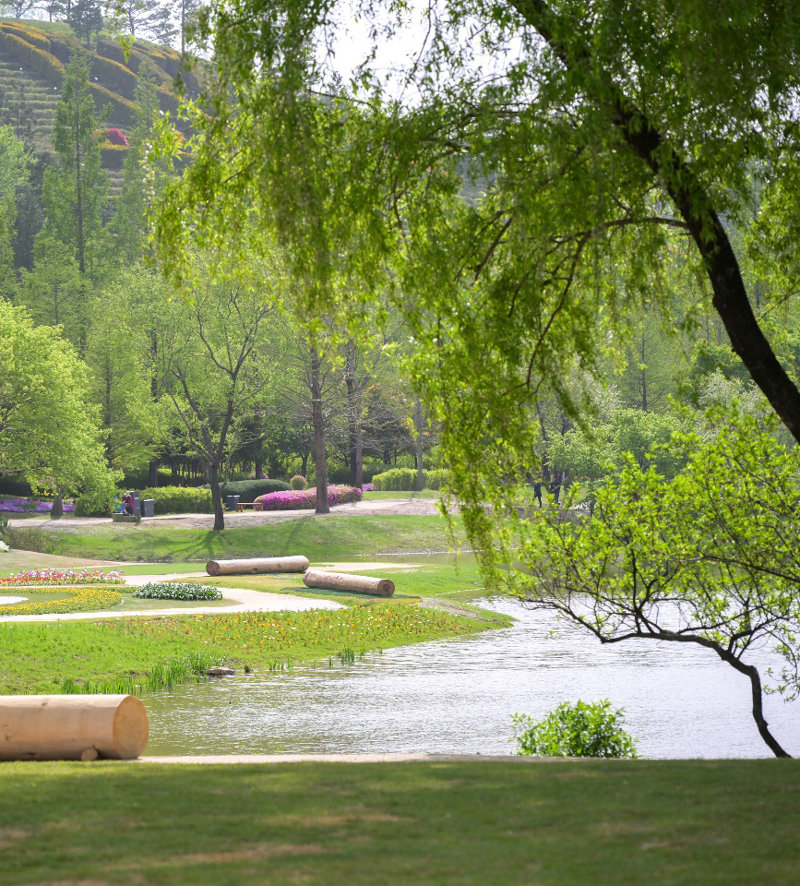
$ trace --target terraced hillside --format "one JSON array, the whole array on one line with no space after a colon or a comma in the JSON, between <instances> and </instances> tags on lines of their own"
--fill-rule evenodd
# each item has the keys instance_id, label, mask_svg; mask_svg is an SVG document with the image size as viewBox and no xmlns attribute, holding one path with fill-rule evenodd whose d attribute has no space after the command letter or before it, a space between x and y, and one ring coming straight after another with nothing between
<instances>
[{"instance_id":1,"label":"terraced hillside","mask_svg":"<svg viewBox=\"0 0 800 886\"><path fill-rule=\"evenodd\" d=\"M151 62L159 79L158 91L162 110L176 110L175 78L180 74L189 92L194 93L199 87L194 73L181 71L180 55L170 48L137 41L126 56L118 42L100 37L92 50L85 50L67 26L62 24L0 19L0 124L12 124L17 135L36 151L47 152L52 150L51 138L56 106L70 54L79 47L88 52L94 96L98 114L108 106L109 112L104 124L128 134L134 119L134 94L139 68L147 59ZM107 143L103 147L103 162L115 182L127 149L123 146Z\"/></svg>"}]
</instances>

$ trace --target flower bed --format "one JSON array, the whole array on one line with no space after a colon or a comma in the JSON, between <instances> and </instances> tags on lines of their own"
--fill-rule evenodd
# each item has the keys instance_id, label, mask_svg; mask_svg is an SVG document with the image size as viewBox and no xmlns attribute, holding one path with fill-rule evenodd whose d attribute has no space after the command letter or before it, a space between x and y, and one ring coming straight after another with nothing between
<instances>
[{"instance_id":1,"label":"flower bed","mask_svg":"<svg viewBox=\"0 0 800 886\"><path fill-rule=\"evenodd\" d=\"M189 582L183 583L161 582L163 583L148 583L140 587L134 592L133 596L139 598L181 600L218 600L223 598L220 591L214 587Z\"/></svg>"},{"instance_id":2,"label":"flower bed","mask_svg":"<svg viewBox=\"0 0 800 886\"><path fill-rule=\"evenodd\" d=\"M25 513L51 513L53 504L53 501L43 501L31 499L17 498L12 499L0 499L0 512ZM73 512L75 507L73 502L66 503L62 504L64 513L69 513Z\"/></svg>"},{"instance_id":3,"label":"flower bed","mask_svg":"<svg viewBox=\"0 0 800 886\"><path fill-rule=\"evenodd\" d=\"M87 568L75 570L67 569L46 568L41 570L31 570L18 573L7 578L0 578L0 584L4 585L21 586L44 585L57 586L98 583L111 584L124 584L123 572L119 570L112 570L105 572L99 569L91 569Z\"/></svg>"},{"instance_id":4,"label":"flower bed","mask_svg":"<svg viewBox=\"0 0 800 886\"><path fill-rule=\"evenodd\" d=\"M122 594L109 587L93 587L87 588L67 589L68 596L62 599L0 606L0 615L61 614L75 612L103 610L120 603L123 599ZM51 585L37 588L26 588L30 590L52 590Z\"/></svg>"},{"instance_id":5,"label":"flower bed","mask_svg":"<svg viewBox=\"0 0 800 886\"><path fill-rule=\"evenodd\" d=\"M279 510L312 509L316 507L317 493L316 488L312 489L282 491L263 495L255 499L255 504L260 504L262 510ZM343 503L361 501L362 493L360 489L344 485L332 485L328 487L328 505L333 506Z\"/></svg>"}]
</instances>

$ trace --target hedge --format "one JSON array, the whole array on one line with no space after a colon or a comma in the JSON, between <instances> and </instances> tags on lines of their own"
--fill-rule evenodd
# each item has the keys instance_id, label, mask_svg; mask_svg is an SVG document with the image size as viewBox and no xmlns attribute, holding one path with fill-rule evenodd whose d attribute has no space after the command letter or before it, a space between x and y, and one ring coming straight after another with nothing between
<instances>
[{"instance_id":1,"label":"hedge","mask_svg":"<svg viewBox=\"0 0 800 886\"><path fill-rule=\"evenodd\" d=\"M286 491L290 489L289 483L272 479L255 479L253 480L229 481L221 486L222 495L239 495L242 502L251 502L261 495L282 491Z\"/></svg>"},{"instance_id":2,"label":"hedge","mask_svg":"<svg viewBox=\"0 0 800 886\"><path fill-rule=\"evenodd\" d=\"M213 513L212 498L210 489L203 487L186 487L167 486L154 488L146 488L140 492L141 499L154 499L154 514L159 515L181 513Z\"/></svg>"},{"instance_id":3,"label":"hedge","mask_svg":"<svg viewBox=\"0 0 800 886\"><path fill-rule=\"evenodd\" d=\"M65 66L50 53L37 48L22 38L11 33L7 29L0 28L0 49L5 50L15 63L26 65L33 71L49 83L56 86L61 87L65 73Z\"/></svg>"},{"instance_id":4,"label":"hedge","mask_svg":"<svg viewBox=\"0 0 800 886\"><path fill-rule=\"evenodd\" d=\"M373 489L377 491L414 491L417 487L417 470L412 468L394 468L379 474L375 474L372 479ZM449 482L450 472L446 469L435 469L431 470L423 470L423 488L439 490Z\"/></svg>"}]
</instances>

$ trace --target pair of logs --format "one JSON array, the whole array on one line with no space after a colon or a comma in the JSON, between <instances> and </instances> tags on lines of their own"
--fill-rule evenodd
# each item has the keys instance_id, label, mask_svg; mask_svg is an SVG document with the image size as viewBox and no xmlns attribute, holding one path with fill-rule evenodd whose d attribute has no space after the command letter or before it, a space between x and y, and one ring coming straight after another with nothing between
<instances>
[{"instance_id":1,"label":"pair of logs","mask_svg":"<svg viewBox=\"0 0 800 886\"><path fill-rule=\"evenodd\" d=\"M375 596L388 597L394 595L395 587L391 580L343 573L338 573L309 568L309 560L303 556L292 556L280 558L261 558L230 560L209 560L206 565L206 571L210 576L229 575L260 574L291 572L304 572L304 585L310 588L351 591Z\"/></svg>"},{"instance_id":2,"label":"pair of logs","mask_svg":"<svg viewBox=\"0 0 800 886\"><path fill-rule=\"evenodd\" d=\"M141 701L132 695L67 695L41 696L28 695L24 696L0 696L0 760L95 760L99 758L134 759L140 755L147 743L149 732L147 713Z\"/></svg>"},{"instance_id":3,"label":"pair of logs","mask_svg":"<svg viewBox=\"0 0 800 886\"><path fill-rule=\"evenodd\" d=\"M291 556L287 557L260 558L229 560L211 560L206 563L206 572L212 576L227 575L260 574L287 572L303 572L309 568L309 560L303 556Z\"/></svg>"}]
</instances>

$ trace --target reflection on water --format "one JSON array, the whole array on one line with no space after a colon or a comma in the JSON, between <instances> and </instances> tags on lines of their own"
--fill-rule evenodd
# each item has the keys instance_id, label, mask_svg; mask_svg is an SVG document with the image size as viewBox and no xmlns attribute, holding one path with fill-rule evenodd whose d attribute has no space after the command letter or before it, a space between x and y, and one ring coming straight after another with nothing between
<instances>
[{"instance_id":1,"label":"reflection on water","mask_svg":"<svg viewBox=\"0 0 800 886\"><path fill-rule=\"evenodd\" d=\"M146 754L405 752L511 754L511 715L517 711L539 718L564 700L609 698L615 706L625 707L627 728L636 737L640 754L649 757L771 757L757 732L750 714L749 682L706 649L643 641L604 647L586 633L511 600L495 599L488 606L520 619L511 629L491 630L467 639L440 641L365 655L353 665L296 666L291 672L249 674L183 687L144 699L150 719L150 739ZM799 707L768 696L765 713L777 737L791 754L800 753Z\"/></svg>"}]
</instances>

